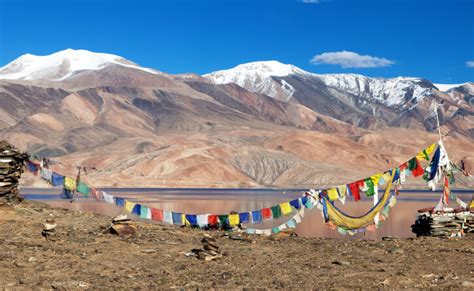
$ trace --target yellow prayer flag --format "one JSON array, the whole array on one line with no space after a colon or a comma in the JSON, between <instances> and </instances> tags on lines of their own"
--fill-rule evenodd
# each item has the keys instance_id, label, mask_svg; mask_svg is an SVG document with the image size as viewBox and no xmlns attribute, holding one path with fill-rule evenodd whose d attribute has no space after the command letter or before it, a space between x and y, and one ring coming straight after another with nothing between
<instances>
[{"instance_id":1,"label":"yellow prayer flag","mask_svg":"<svg viewBox=\"0 0 474 291\"><path fill-rule=\"evenodd\" d=\"M377 186L379 182L379 178L383 175L379 174L374 174L376 175L371 176L371 180L373 181L374 186Z\"/></svg>"},{"instance_id":2,"label":"yellow prayer flag","mask_svg":"<svg viewBox=\"0 0 474 291\"><path fill-rule=\"evenodd\" d=\"M64 182L64 186L67 190L72 191L76 189L76 180L74 179L69 177L65 177Z\"/></svg>"},{"instance_id":3,"label":"yellow prayer flag","mask_svg":"<svg viewBox=\"0 0 474 291\"><path fill-rule=\"evenodd\" d=\"M342 198L346 196L347 186L345 185L340 185L342 186L338 186L337 189L339 193L339 197Z\"/></svg>"},{"instance_id":4,"label":"yellow prayer flag","mask_svg":"<svg viewBox=\"0 0 474 291\"><path fill-rule=\"evenodd\" d=\"M127 200L125 200L125 210L130 213L131 213L133 209L136 204L136 203L131 202Z\"/></svg>"},{"instance_id":5,"label":"yellow prayer flag","mask_svg":"<svg viewBox=\"0 0 474 291\"><path fill-rule=\"evenodd\" d=\"M436 143L435 143L431 145L424 151L429 155L431 155L435 149L436 147Z\"/></svg>"},{"instance_id":6,"label":"yellow prayer flag","mask_svg":"<svg viewBox=\"0 0 474 291\"><path fill-rule=\"evenodd\" d=\"M292 212L291 205L290 206L289 202L287 202L279 204L281 211L283 215L286 215Z\"/></svg>"},{"instance_id":7,"label":"yellow prayer flag","mask_svg":"<svg viewBox=\"0 0 474 291\"><path fill-rule=\"evenodd\" d=\"M239 214L230 214L228 217L230 226L232 227L238 225L239 223Z\"/></svg>"},{"instance_id":8,"label":"yellow prayer flag","mask_svg":"<svg viewBox=\"0 0 474 291\"><path fill-rule=\"evenodd\" d=\"M337 200L339 197L338 198L338 193L336 188L331 188L333 189L328 189L327 192L330 202L331 201Z\"/></svg>"}]
</instances>

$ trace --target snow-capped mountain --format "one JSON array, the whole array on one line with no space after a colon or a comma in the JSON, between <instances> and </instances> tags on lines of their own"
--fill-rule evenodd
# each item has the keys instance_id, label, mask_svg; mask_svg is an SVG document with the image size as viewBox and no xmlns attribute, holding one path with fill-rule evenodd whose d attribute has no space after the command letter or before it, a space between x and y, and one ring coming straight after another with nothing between
<instances>
[{"instance_id":1,"label":"snow-capped mountain","mask_svg":"<svg viewBox=\"0 0 474 291\"><path fill-rule=\"evenodd\" d=\"M141 67L134 63L117 55L102 53L96 53L85 50L79 50L67 49L45 56L38 56L30 54L26 54L14 60L0 69L0 79L15 80L38 80L59 81L67 79L82 71L93 71L102 69L109 66L116 65L139 70L154 74L160 74L155 70Z\"/></svg>"},{"instance_id":2,"label":"snow-capped mountain","mask_svg":"<svg viewBox=\"0 0 474 291\"><path fill-rule=\"evenodd\" d=\"M447 92L454 88L460 87L464 85L468 84L470 83L462 83L460 84L434 84L434 85L439 91L443 92Z\"/></svg>"},{"instance_id":3,"label":"snow-capped mountain","mask_svg":"<svg viewBox=\"0 0 474 291\"><path fill-rule=\"evenodd\" d=\"M251 91L287 101L293 98L298 89L292 83L290 77L304 79L308 81L320 83L321 87L325 86L327 90L334 89L355 95L362 99L370 101L377 101L388 106L402 106L415 104L425 96L429 95L434 87L430 82L420 78L409 78L405 77L391 78L373 78L355 74L316 74L305 71L295 66L291 65L283 64L277 61L265 61L261 62L255 62L239 65L230 69L215 72L203 75L212 82L218 84L234 83Z\"/></svg>"}]
</instances>

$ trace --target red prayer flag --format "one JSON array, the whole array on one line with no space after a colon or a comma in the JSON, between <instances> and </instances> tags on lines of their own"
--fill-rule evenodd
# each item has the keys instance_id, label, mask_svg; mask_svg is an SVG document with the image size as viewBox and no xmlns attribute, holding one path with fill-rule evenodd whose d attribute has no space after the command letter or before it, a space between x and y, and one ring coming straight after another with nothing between
<instances>
[{"instance_id":1,"label":"red prayer flag","mask_svg":"<svg viewBox=\"0 0 474 291\"><path fill-rule=\"evenodd\" d=\"M417 158L416 160L415 158L416 162L416 168L412 170L412 173L414 177L418 177L423 175L424 174L424 170L421 166Z\"/></svg>"},{"instance_id":2,"label":"red prayer flag","mask_svg":"<svg viewBox=\"0 0 474 291\"><path fill-rule=\"evenodd\" d=\"M212 226L214 226L218 224L218 215L209 215L208 218L208 224Z\"/></svg>"},{"instance_id":3,"label":"red prayer flag","mask_svg":"<svg viewBox=\"0 0 474 291\"><path fill-rule=\"evenodd\" d=\"M359 187L360 181L355 181L357 182L350 183L349 186L350 191L355 200L356 201L360 200L360 192Z\"/></svg>"},{"instance_id":4,"label":"red prayer flag","mask_svg":"<svg viewBox=\"0 0 474 291\"><path fill-rule=\"evenodd\" d=\"M262 218L265 219L272 219L272 213L271 208L264 208L261 210L262 214Z\"/></svg>"},{"instance_id":5,"label":"red prayer flag","mask_svg":"<svg viewBox=\"0 0 474 291\"><path fill-rule=\"evenodd\" d=\"M152 215L152 220L159 221L163 221L163 210L159 209L151 208L150 207Z\"/></svg>"},{"instance_id":6,"label":"red prayer flag","mask_svg":"<svg viewBox=\"0 0 474 291\"><path fill-rule=\"evenodd\" d=\"M405 170L408 166L408 163L406 162L402 164L399 166L400 171L401 171Z\"/></svg>"}]
</instances>

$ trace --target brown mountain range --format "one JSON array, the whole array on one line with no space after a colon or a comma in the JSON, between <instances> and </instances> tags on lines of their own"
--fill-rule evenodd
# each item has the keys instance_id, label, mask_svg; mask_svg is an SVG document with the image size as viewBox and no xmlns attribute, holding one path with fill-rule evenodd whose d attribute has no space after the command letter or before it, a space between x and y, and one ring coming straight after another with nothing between
<instances>
[{"instance_id":1,"label":"brown mountain range","mask_svg":"<svg viewBox=\"0 0 474 291\"><path fill-rule=\"evenodd\" d=\"M190 75L169 75L155 71L151 72L117 64L111 64L100 68L75 72L65 79L35 78L0 79L0 137L31 153L61 161L65 166L55 166L57 171L72 175L76 172L73 165L95 166L101 170L89 172L85 179L96 186L159 187L321 187L349 182L392 167L412 157L420 149L438 140L435 120L430 110L431 100L440 101L441 130L445 144L454 162L464 158L469 171L474 165L473 149L474 125L472 98L473 85L469 84L441 93L430 83L420 84L432 91L425 97L407 101L393 106L367 97L330 86L314 78L295 75L272 77L272 82L286 82L294 90L289 100L232 83L218 84L206 76ZM462 187L472 187L473 181L462 178L457 184ZM37 178L29 177L24 183L41 185ZM414 181L414 185L422 185L422 181Z\"/></svg>"}]
</instances>

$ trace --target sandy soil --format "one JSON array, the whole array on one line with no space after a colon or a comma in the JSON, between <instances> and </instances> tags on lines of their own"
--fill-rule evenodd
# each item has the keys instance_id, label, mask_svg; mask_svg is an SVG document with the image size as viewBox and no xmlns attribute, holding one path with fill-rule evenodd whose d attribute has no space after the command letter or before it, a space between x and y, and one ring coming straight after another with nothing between
<instances>
[{"instance_id":1,"label":"sandy soil","mask_svg":"<svg viewBox=\"0 0 474 291\"><path fill-rule=\"evenodd\" d=\"M391 238L380 240L339 240L319 238L308 239L296 237L250 237L249 241L233 240L220 231L212 232L137 222L138 231L134 236L120 237L103 232L111 222L111 217L57 209L35 202L26 202L13 206L0 203L0 286L14 289L19 288L28 289L147 288L227 289L232 288L373 288L417 288L424 287L461 288L474 289L474 236L448 239L430 238L402 239ZM200 241L207 232L215 237L225 256L218 260L206 262L184 255L193 249L202 247ZM42 237L43 224L48 220L57 223L56 235L48 239Z\"/></svg>"}]
</instances>

